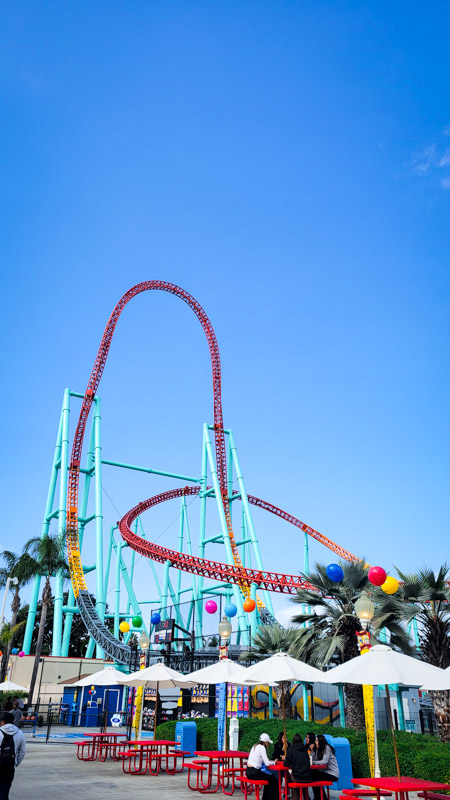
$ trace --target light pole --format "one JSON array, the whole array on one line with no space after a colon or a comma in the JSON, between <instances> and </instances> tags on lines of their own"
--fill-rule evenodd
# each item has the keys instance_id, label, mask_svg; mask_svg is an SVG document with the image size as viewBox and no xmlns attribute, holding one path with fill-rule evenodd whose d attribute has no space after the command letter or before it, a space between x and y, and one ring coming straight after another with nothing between
<instances>
[{"instance_id":1,"label":"light pole","mask_svg":"<svg viewBox=\"0 0 450 800\"><path fill-rule=\"evenodd\" d=\"M228 646L231 636L232 630L232 626L225 614L223 615L221 620L218 625L219 641L219 660L227 657Z\"/></svg>"},{"instance_id":2,"label":"light pole","mask_svg":"<svg viewBox=\"0 0 450 800\"><path fill-rule=\"evenodd\" d=\"M376 724L374 705L374 697L373 686L364 684L363 687L364 707L366 723L366 730L368 746L369 762L373 762L374 777L381 777L379 763ZM370 632L369 628L375 612L375 605L364 589L354 604L355 612L360 621L362 630L357 632L357 637L360 654L362 655L370 650L371 646L370 641Z\"/></svg>"},{"instance_id":3,"label":"light pole","mask_svg":"<svg viewBox=\"0 0 450 800\"><path fill-rule=\"evenodd\" d=\"M5 590L3 599L1 612L0 619L0 634L5 624L5 618L4 616L7 597L10 587L10 585L17 586L18 582L18 577L8 577L6 581Z\"/></svg>"}]
</instances>

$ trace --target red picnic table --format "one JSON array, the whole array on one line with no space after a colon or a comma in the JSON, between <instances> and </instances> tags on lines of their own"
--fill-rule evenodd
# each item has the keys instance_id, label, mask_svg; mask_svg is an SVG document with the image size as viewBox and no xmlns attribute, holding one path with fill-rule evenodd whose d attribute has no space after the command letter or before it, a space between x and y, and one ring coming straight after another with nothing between
<instances>
[{"instance_id":1,"label":"red picnic table","mask_svg":"<svg viewBox=\"0 0 450 800\"><path fill-rule=\"evenodd\" d=\"M279 796L280 800L282 800L284 793L284 800L288 800L288 780L289 768L285 766L282 761L278 761L268 769L277 772L278 776L278 782ZM284 790L283 787L283 775L285 779L284 782Z\"/></svg>"},{"instance_id":2,"label":"red picnic table","mask_svg":"<svg viewBox=\"0 0 450 800\"><path fill-rule=\"evenodd\" d=\"M206 782L203 781L202 775L197 783L198 791L206 793L216 793L220 787L228 794L227 790L231 781L234 792L234 778L235 774L242 774L245 770L244 762L248 757L248 752L227 750L229 751L195 751L195 755L202 758L193 762L194 766L201 765L202 761L207 768ZM216 777L215 788L213 785L213 778ZM239 761L239 766L235 766L235 761ZM213 770L217 764L217 771Z\"/></svg>"},{"instance_id":3,"label":"red picnic table","mask_svg":"<svg viewBox=\"0 0 450 800\"><path fill-rule=\"evenodd\" d=\"M114 759L116 756L116 750L126 742L126 733L114 732L86 732L82 734L85 737L90 737L92 741L77 742L78 747L77 752L77 757L81 760L95 760L98 756L100 760L105 761L108 751ZM84 752L87 747L87 756ZM118 741L121 736L122 741Z\"/></svg>"},{"instance_id":4,"label":"red picnic table","mask_svg":"<svg viewBox=\"0 0 450 800\"><path fill-rule=\"evenodd\" d=\"M411 778L407 776L402 776L400 780L396 777L364 778L358 778L352 779L352 783L373 788L377 791L377 800L380 800L380 790L387 790L395 793L397 799L399 795L402 800L408 800L409 792L420 792L422 797L426 800L428 800L428 793L438 791L449 791L450 785L421 779Z\"/></svg>"},{"instance_id":5,"label":"red picnic table","mask_svg":"<svg viewBox=\"0 0 450 800\"><path fill-rule=\"evenodd\" d=\"M154 776L158 775L161 769L163 760L165 762L165 767L164 771L170 774L174 774L183 770L185 751L177 750L169 750L169 748L175 748L178 743L174 741L166 740L131 740L126 742L127 748L121 756L122 760L122 770L130 774L141 775L147 772ZM177 768L177 761L181 757L181 770ZM169 762L173 758L173 767Z\"/></svg>"}]
</instances>

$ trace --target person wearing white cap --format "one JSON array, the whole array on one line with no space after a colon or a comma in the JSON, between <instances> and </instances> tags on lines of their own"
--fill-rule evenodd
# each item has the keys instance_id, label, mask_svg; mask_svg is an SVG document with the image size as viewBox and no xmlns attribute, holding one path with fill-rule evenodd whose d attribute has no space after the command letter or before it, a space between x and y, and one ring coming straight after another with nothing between
<instances>
[{"instance_id":1,"label":"person wearing white cap","mask_svg":"<svg viewBox=\"0 0 450 800\"><path fill-rule=\"evenodd\" d=\"M247 763L246 776L253 780L261 780L268 781L268 785L264 787L263 796L263 800L276 800L278 793L278 780L276 774L267 768L275 764L275 762L269 759L267 753L268 746L273 743L268 734L264 733L260 735L259 742L252 746L249 754Z\"/></svg>"}]
</instances>

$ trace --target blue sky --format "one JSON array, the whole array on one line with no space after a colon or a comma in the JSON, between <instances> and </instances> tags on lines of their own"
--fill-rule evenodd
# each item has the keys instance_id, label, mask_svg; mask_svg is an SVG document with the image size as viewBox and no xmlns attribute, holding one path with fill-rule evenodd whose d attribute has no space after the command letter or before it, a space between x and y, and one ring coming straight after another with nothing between
<instances>
[{"instance_id":1,"label":"blue sky","mask_svg":"<svg viewBox=\"0 0 450 800\"><path fill-rule=\"evenodd\" d=\"M40 531L64 386L83 392L108 315L124 291L141 280L159 278L180 284L202 303L215 328L222 355L224 421L234 432L248 491L284 508L350 550L386 567L438 566L448 555L449 499L448 353L449 345L450 74L448 50L449 9L442 4L297 2L46 2L4 3L2 10L0 61L3 394L1 399L3 545L19 551L25 540ZM201 425L213 417L208 350L200 327L190 311L174 298L153 293L134 300L121 319L101 386L104 457L193 474L200 472ZM296 574L302 567L303 537L259 513L255 517L265 567ZM104 470L104 486L120 514L147 496L172 486L168 481ZM178 507L172 505L148 520L148 533L176 546ZM311 560L332 561L334 556L311 542ZM105 495L105 527L118 518L116 510ZM136 580L139 591L146 591L147 572L143 566Z\"/></svg>"}]
</instances>

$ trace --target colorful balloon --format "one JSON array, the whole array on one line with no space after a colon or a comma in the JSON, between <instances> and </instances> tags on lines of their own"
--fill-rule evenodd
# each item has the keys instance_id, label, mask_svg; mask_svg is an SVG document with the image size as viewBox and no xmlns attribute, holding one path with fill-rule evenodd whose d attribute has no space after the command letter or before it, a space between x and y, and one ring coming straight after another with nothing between
<instances>
[{"instance_id":1,"label":"colorful balloon","mask_svg":"<svg viewBox=\"0 0 450 800\"><path fill-rule=\"evenodd\" d=\"M18 653L19 657L24 657L25 655L24 651L21 651Z\"/></svg>"},{"instance_id":2,"label":"colorful balloon","mask_svg":"<svg viewBox=\"0 0 450 800\"><path fill-rule=\"evenodd\" d=\"M214 614L217 610L217 603L213 600L208 600L205 604L205 610L210 614Z\"/></svg>"},{"instance_id":3,"label":"colorful balloon","mask_svg":"<svg viewBox=\"0 0 450 800\"><path fill-rule=\"evenodd\" d=\"M141 627L143 622L142 618L138 615L132 618L132 623L133 627L138 628L140 628Z\"/></svg>"},{"instance_id":4,"label":"colorful balloon","mask_svg":"<svg viewBox=\"0 0 450 800\"><path fill-rule=\"evenodd\" d=\"M130 626L128 622L124 621L122 621L119 626L119 628L122 633L126 633L130 630Z\"/></svg>"},{"instance_id":5,"label":"colorful balloon","mask_svg":"<svg viewBox=\"0 0 450 800\"><path fill-rule=\"evenodd\" d=\"M341 566L333 563L327 566L326 571L327 576L332 582L337 583L342 582L343 578L344 578L344 574L343 570Z\"/></svg>"},{"instance_id":6,"label":"colorful balloon","mask_svg":"<svg viewBox=\"0 0 450 800\"><path fill-rule=\"evenodd\" d=\"M374 566L369 570L368 575L368 579L371 584L375 586L381 586L385 583L387 576L385 571L382 567L378 566Z\"/></svg>"},{"instance_id":7,"label":"colorful balloon","mask_svg":"<svg viewBox=\"0 0 450 800\"><path fill-rule=\"evenodd\" d=\"M18 648L13 648L11 652L13 655L17 655L19 652Z\"/></svg>"},{"instance_id":8,"label":"colorful balloon","mask_svg":"<svg viewBox=\"0 0 450 800\"><path fill-rule=\"evenodd\" d=\"M243 606L243 608L245 612L250 613L254 611L256 607L256 601L250 598L248 598L244 601Z\"/></svg>"},{"instance_id":9,"label":"colorful balloon","mask_svg":"<svg viewBox=\"0 0 450 800\"><path fill-rule=\"evenodd\" d=\"M389 595L396 593L399 587L399 582L395 578L391 576L387 576L386 581L380 586L383 592Z\"/></svg>"},{"instance_id":10,"label":"colorful balloon","mask_svg":"<svg viewBox=\"0 0 450 800\"><path fill-rule=\"evenodd\" d=\"M161 616L159 612L153 612L151 615L151 622L154 626L155 625L159 624L161 620Z\"/></svg>"},{"instance_id":11,"label":"colorful balloon","mask_svg":"<svg viewBox=\"0 0 450 800\"><path fill-rule=\"evenodd\" d=\"M237 608L235 604L231 603L227 603L224 608L224 612L227 617L231 618L237 615Z\"/></svg>"}]
</instances>

